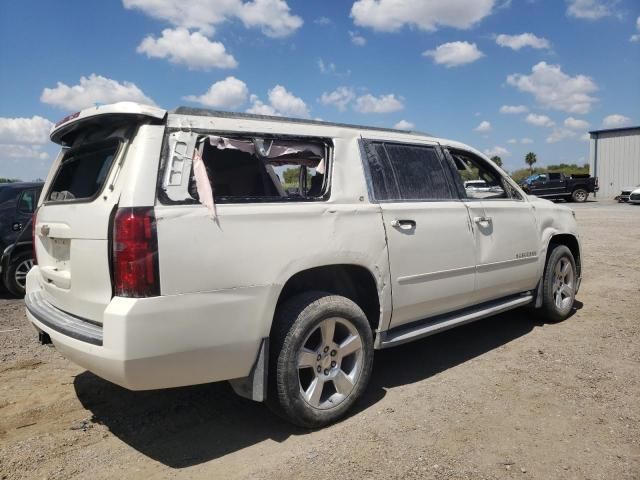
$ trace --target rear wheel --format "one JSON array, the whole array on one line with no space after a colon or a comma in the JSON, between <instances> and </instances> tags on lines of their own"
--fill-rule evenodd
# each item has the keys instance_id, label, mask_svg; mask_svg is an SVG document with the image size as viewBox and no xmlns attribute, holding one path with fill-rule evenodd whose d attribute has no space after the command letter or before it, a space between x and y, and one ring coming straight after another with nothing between
<instances>
[{"instance_id":1,"label":"rear wheel","mask_svg":"<svg viewBox=\"0 0 640 480\"><path fill-rule=\"evenodd\" d=\"M26 253L19 254L12 258L4 275L4 283L8 291L13 295L17 297L24 297L25 293L26 279L27 274L34 264L34 260L30 252L24 252Z\"/></svg>"},{"instance_id":2,"label":"rear wheel","mask_svg":"<svg viewBox=\"0 0 640 480\"><path fill-rule=\"evenodd\" d=\"M588 197L588 192L583 189L579 188L575 190L574 190L572 194L572 198L574 202L582 203L586 201Z\"/></svg>"},{"instance_id":3,"label":"rear wheel","mask_svg":"<svg viewBox=\"0 0 640 480\"><path fill-rule=\"evenodd\" d=\"M373 336L366 316L357 304L344 297L321 292L309 292L295 297L285 303L277 312L271 339L271 360L269 372L270 388L266 401L274 411L293 423L305 427L320 427L336 421L346 413L362 394L370 378L373 360Z\"/></svg>"},{"instance_id":4,"label":"rear wheel","mask_svg":"<svg viewBox=\"0 0 640 480\"><path fill-rule=\"evenodd\" d=\"M565 319L571 312L574 304L577 284L577 272L574 258L569 248L563 245L551 245L552 249L548 257L543 280L543 301L541 312L547 320L560 321Z\"/></svg>"}]
</instances>

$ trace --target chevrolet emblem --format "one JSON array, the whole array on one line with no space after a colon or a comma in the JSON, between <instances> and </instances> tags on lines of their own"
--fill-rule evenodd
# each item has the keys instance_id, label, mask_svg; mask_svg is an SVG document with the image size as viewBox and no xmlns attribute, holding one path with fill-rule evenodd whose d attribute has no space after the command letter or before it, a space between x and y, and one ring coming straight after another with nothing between
<instances>
[{"instance_id":1,"label":"chevrolet emblem","mask_svg":"<svg viewBox=\"0 0 640 480\"><path fill-rule=\"evenodd\" d=\"M50 232L50 230L49 226L45 224L41 228L41 232L42 236L48 236Z\"/></svg>"}]
</instances>

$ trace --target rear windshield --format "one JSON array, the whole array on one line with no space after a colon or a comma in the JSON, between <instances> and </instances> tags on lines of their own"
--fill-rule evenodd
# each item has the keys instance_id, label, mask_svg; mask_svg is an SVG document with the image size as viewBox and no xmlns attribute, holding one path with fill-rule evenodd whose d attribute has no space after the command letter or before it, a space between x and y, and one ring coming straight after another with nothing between
<instances>
[{"instance_id":1,"label":"rear windshield","mask_svg":"<svg viewBox=\"0 0 640 480\"><path fill-rule=\"evenodd\" d=\"M47 201L57 201L91 200L97 196L103 187L120 146L120 141L115 139L108 140L70 149L65 155L53 181L47 197Z\"/></svg>"}]
</instances>

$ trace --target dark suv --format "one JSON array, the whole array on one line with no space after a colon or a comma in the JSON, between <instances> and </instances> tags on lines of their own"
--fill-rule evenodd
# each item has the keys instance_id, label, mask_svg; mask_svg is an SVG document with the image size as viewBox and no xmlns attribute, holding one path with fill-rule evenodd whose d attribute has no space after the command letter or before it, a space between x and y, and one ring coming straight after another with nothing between
<instances>
[{"instance_id":1,"label":"dark suv","mask_svg":"<svg viewBox=\"0 0 640 480\"><path fill-rule=\"evenodd\" d=\"M37 205L39 196L44 183L22 183L14 183L0 184L0 268L2 281L9 292L17 296L23 296L26 276L29 270L33 266L32 241L30 229L32 215Z\"/></svg>"}]
</instances>

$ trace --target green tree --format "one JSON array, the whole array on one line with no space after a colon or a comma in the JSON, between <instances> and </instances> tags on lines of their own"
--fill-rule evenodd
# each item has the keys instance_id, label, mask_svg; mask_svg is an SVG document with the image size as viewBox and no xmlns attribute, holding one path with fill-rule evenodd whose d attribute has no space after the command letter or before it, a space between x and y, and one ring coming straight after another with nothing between
<instances>
[{"instance_id":1,"label":"green tree","mask_svg":"<svg viewBox=\"0 0 640 480\"><path fill-rule=\"evenodd\" d=\"M284 183L288 185L292 184L296 184L298 183L299 173L299 167L294 167L296 168L290 168L286 169L283 173Z\"/></svg>"},{"instance_id":2,"label":"green tree","mask_svg":"<svg viewBox=\"0 0 640 480\"><path fill-rule=\"evenodd\" d=\"M502 167L503 163L501 157L500 157L496 155L492 157L491 158L491 159L494 163L500 167Z\"/></svg>"},{"instance_id":3,"label":"green tree","mask_svg":"<svg viewBox=\"0 0 640 480\"><path fill-rule=\"evenodd\" d=\"M533 171L533 166L537 161L537 157L535 153L531 152L529 152L525 157L525 162L529 167L531 171L532 173Z\"/></svg>"}]
</instances>

